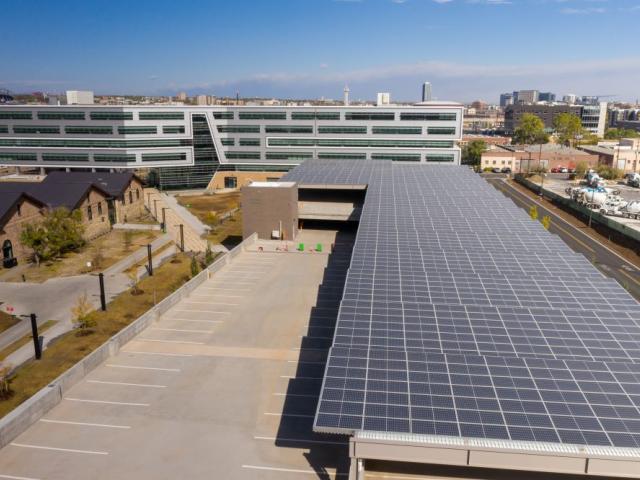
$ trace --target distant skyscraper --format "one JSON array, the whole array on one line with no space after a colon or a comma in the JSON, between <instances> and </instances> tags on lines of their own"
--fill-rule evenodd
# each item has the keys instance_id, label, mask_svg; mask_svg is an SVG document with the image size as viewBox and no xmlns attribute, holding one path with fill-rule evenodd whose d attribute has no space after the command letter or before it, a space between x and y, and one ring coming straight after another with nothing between
<instances>
[{"instance_id":1,"label":"distant skyscraper","mask_svg":"<svg viewBox=\"0 0 640 480\"><path fill-rule=\"evenodd\" d=\"M570 104L572 104L576 103L577 97L575 94L568 94L563 96L563 102Z\"/></svg>"},{"instance_id":2,"label":"distant skyscraper","mask_svg":"<svg viewBox=\"0 0 640 480\"><path fill-rule=\"evenodd\" d=\"M378 93L377 94L377 106L388 105L390 102L390 94L386 92L380 92Z\"/></svg>"},{"instance_id":3,"label":"distant skyscraper","mask_svg":"<svg viewBox=\"0 0 640 480\"><path fill-rule=\"evenodd\" d=\"M185 92L179 92L177 96L178 100L182 101L186 101L187 97L187 93Z\"/></svg>"},{"instance_id":4,"label":"distant skyscraper","mask_svg":"<svg viewBox=\"0 0 640 480\"><path fill-rule=\"evenodd\" d=\"M67 104L72 105L72 104L85 105L89 105L94 103L94 95L93 91L87 91L67 90L66 93L67 100Z\"/></svg>"},{"instance_id":5,"label":"distant skyscraper","mask_svg":"<svg viewBox=\"0 0 640 480\"><path fill-rule=\"evenodd\" d=\"M422 101L431 101L432 99L432 87L430 82L425 82L422 87Z\"/></svg>"},{"instance_id":6,"label":"distant skyscraper","mask_svg":"<svg viewBox=\"0 0 640 480\"><path fill-rule=\"evenodd\" d=\"M514 103L514 97L513 93L504 93L500 95L500 106L504 108L505 107L509 105L513 105Z\"/></svg>"},{"instance_id":7,"label":"distant skyscraper","mask_svg":"<svg viewBox=\"0 0 640 480\"><path fill-rule=\"evenodd\" d=\"M344 94L344 105L347 106L349 105L349 93L350 91L348 85L345 85L343 92Z\"/></svg>"},{"instance_id":8,"label":"distant skyscraper","mask_svg":"<svg viewBox=\"0 0 640 480\"><path fill-rule=\"evenodd\" d=\"M517 92L517 97L515 103L522 104L529 104L536 103L539 98L539 92L536 90L521 90Z\"/></svg>"}]
</instances>

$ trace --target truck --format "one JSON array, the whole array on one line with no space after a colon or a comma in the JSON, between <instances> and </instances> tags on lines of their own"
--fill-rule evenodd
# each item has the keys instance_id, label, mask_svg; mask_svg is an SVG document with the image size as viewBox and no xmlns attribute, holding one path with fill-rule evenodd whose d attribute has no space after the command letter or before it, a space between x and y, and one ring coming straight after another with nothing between
<instances>
[{"instance_id":1,"label":"truck","mask_svg":"<svg viewBox=\"0 0 640 480\"><path fill-rule=\"evenodd\" d=\"M631 173L626 175L626 182L628 186L637 187L635 188L640 188L640 173Z\"/></svg>"}]
</instances>

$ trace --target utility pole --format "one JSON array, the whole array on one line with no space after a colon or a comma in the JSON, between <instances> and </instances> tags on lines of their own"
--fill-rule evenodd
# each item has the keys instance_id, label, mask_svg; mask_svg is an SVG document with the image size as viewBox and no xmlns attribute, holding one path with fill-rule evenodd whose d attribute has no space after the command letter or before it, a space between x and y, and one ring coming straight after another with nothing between
<instances>
[{"instance_id":1,"label":"utility pole","mask_svg":"<svg viewBox=\"0 0 640 480\"><path fill-rule=\"evenodd\" d=\"M37 318L36 313L32 313L29 315L19 315L26 318L29 317L31 323L32 335L34 346L35 356L36 360L40 360L42 356L42 347L38 333Z\"/></svg>"},{"instance_id":2,"label":"utility pole","mask_svg":"<svg viewBox=\"0 0 640 480\"><path fill-rule=\"evenodd\" d=\"M165 212L168 207L163 207L162 210L162 225L161 225L163 233L165 233L167 232L166 223L166 216Z\"/></svg>"}]
</instances>

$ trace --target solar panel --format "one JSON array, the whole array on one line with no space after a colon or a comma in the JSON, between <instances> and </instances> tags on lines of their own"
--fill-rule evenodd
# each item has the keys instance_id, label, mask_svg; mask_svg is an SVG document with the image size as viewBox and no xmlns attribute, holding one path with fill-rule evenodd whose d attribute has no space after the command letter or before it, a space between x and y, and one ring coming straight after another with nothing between
<instances>
[{"instance_id":1,"label":"solar panel","mask_svg":"<svg viewBox=\"0 0 640 480\"><path fill-rule=\"evenodd\" d=\"M304 185L368 185L314 424L315 431L352 434L361 431L598 446L640 448L640 309L637 301L616 282L603 276L586 258L573 252L559 237L551 234L476 174L463 167L395 163L386 161L307 161L284 177Z\"/></svg>"}]
</instances>

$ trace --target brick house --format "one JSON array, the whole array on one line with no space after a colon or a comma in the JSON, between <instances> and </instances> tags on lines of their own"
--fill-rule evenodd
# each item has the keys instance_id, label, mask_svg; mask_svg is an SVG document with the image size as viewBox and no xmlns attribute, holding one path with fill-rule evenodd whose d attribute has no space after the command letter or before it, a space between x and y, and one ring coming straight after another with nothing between
<instances>
[{"instance_id":1,"label":"brick house","mask_svg":"<svg viewBox=\"0 0 640 480\"><path fill-rule=\"evenodd\" d=\"M22 260L28 256L29 252L23 246L20 240L21 231L25 224L37 221L41 219L43 215L42 211L45 206L43 203L27 194L20 192L0 192L0 245L2 249L2 254L3 264L8 267L14 265L18 260Z\"/></svg>"}]
</instances>

